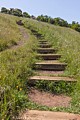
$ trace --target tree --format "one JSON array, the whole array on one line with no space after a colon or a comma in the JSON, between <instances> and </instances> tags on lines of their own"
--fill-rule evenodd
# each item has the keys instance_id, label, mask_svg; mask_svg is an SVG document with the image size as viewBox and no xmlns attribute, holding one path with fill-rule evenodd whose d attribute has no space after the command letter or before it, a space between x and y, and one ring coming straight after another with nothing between
<instances>
[{"instance_id":1,"label":"tree","mask_svg":"<svg viewBox=\"0 0 80 120\"><path fill-rule=\"evenodd\" d=\"M74 21L72 21L72 25L76 24L76 22Z\"/></svg>"},{"instance_id":2,"label":"tree","mask_svg":"<svg viewBox=\"0 0 80 120\"><path fill-rule=\"evenodd\" d=\"M38 22L39 21L43 21L44 23L44 17L45 16L41 15L37 17Z\"/></svg>"},{"instance_id":3,"label":"tree","mask_svg":"<svg viewBox=\"0 0 80 120\"><path fill-rule=\"evenodd\" d=\"M48 22L48 18L50 18L46 15L44 16L42 15L41 15L37 17L37 20L39 20L43 22Z\"/></svg>"},{"instance_id":4,"label":"tree","mask_svg":"<svg viewBox=\"0 0 80 120\"><path fill-rule=\"evenodd\" d=\"M33 19L35 19L37 18L33 15L31 15L32 20Z\"/></svg>"},{"instance_id":5,"label":"tree","mask_svg":"<svg viewBox=\"0 0 80 120\"><path fill-rule=\"evenodd\" d=\"M23 17L30 18L30 16L27 12L23 12Z\"/></svg>"},{"instance_id":6,"label":"tree","mask_svg":"<svg viewBox=\"0 0 80 120\"><path fill-rule=\"evenodd\" d=\"M80 32L80 24L78 22L72 21L72 23L71 28L79 32Z\"/></svg>"},{"instance_id":7,"label":"tree","mask_svg":"<svg viewBox=\"0 0 80 120\"><path fill-rule=\"evenodd\" d=\"M1 13L6 13L7 14L9 10L4 7L1 8Z\"/></svg>"},{"instance_id":8,"label":"tree","mask_svg":"<svg viewBox=\"0 0 80 120\"><path fill-rule=\"evenodd\" d=\"M13 14L14 8L10 8L9 13L9 14Z\"/></svg>"},{"instance_id":9,"label":"tree","mask_svg":"<svg viewBox=\"0 0 80 120\"><path fill-rule=\"evenodd\" d=\"M55 24L56 25L68 27L68 25L67 21L64 20L58 17L56 18L54 18Z\"/></svg>"},{"instance_id":10,"label":"tree","mask_svg":"<svg viewBox=\"0 0 80 120\"><path fill-rule=\"evenodd\" d=\"M44 17L44 22L48 22L49 17L46 15L42 17Z\"/></svg>"},{"instance_id":11,"label":"tree","mask_svg":"<svg viewBox=\"0 0 80 120\"><path fill-rule=\"evenodd\" d=\"M22 11L19 9L12 9L12 10L11 14L17 16L22 17Z\"/></svg>"},{"instance_id":12,"label":"tree","mask_svg":"<svg viewBox=\"0 0 80 120\"><path fill-rule=\"evenodd\" d=\"M54 24L54 22L55 22L53 18L49 17L48 19L48 23Z\"/></svg>"}]
</instances>

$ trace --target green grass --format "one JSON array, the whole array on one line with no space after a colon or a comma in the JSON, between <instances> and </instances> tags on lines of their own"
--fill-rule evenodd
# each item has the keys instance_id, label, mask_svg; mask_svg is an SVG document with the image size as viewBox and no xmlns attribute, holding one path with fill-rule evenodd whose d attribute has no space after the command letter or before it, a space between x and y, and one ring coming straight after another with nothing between
<instances>
[{"instance_id":1,"label":"green grass","mask_svg":"<svg viewBox=\"0 0 80 120\"><path fill-rule=\"evenodd\" d=\"M26 109L27 108L31 110L39 110L46 111L50 111L57 112L55 111L60 112L64 112L73 113L77 114L78 112L80 115L80 110L78 108L77 111L74 111L73 107L72 106L68 107L64 108L66 107L49 107L40 105L35 103L31 101L28 101L26 105Z\"/></svg>"},{"instance_id":2,"label":"green grass","mask_svg":"<svg viewBox=\"0 0 80 120\"><path fill-rule=\"evenodd\" d=\"M29 28L31 31L32 29L38 31L38 33L42 34L44 37L44 39L49 41L53 46L53 48L57 48L59 52L58 53L62 54L62 58L59 60L62 62L66 62L68 65L66 69L64 74L67 76L75 78L77 80L77 84L75 85L72 97L72 104L71 108L72 112L76 113L74 112L80 113L80 33L76 32L76 31L69 28L62 27L56 26L41 22L39 22L35 20L27 19L28 20L23 20L24 23L26 28ZM41 84L40 85L41 87Z\"/></svg>"},{"instance_id":3,"label":"green grass","mask_svg":"<svg viewBox=\"0 0 80 120\"><path fill-rule=\"evenodd\" d=\"M73 92L75 88L76 82L72 82L60 81L55 82L57 81L53 82L55 81L53 81L39 80L38 80L33 83L32 81L32 84L29 80L28 82L28 86L31 86L36 88L37 89L41 90L42 91L49 92L53 94L58 94L56 95L62 94L70 96L72 96Z\"/></svg>"},{"instance_id":4,"label":"green grass","mask_svg":"<svg viewBox=\"0 0 80 120\"><path fill-rule=\"evenodd\" d=\"M20 18L0 13L0 51L4 51L0 53L0 119L4 119L8 120L13 118L13 116L18 114L20 110L21 110L25 108L34 109L36 108L42 110L62 111L66 111L76 113L80 113L80 65L80 34L77 32L71 29L47 24L47 23L38 22L38 21L30 19ZM67 85L64 83L60 83L57 87L59 87L59 91L55 88L56 92L59 92L63 84L63 88L66 87L64 92L63 90L62 88L62 93L68 91L68 86L70 91L72 88L72 103L71 108L66 108L68 109L62 108L48 108L45 106L41 106L36 104L29 101L27 94L28 90L26 89L29 87L27 82L28 78L34 74L32 69L34 68L34 64L36 61L36 54L34 50L37 46L37 40L35 36L29 31L33 29L37 31L44 36L44 39L48 40L53 46L53 48L57 48L59 51L59 53L63 55L60 61L67 62L68 64L65 73L66 76L70 76L76 78L78 82L77 83L74 88L74 84L70 89L70 85ZM16 49L12 50L11 49L5 50L6 49L17 43L22 37L20 32L19 27L16 23L16 20L20 20L18 19L22 19L27 32L28 32L29 37L25 44L22 46ZM43 81L43 83L37 82L36 84L37 88L45 89L42 86L46 84L48 89L52 92L54 91L53 87L52 87L54 83L52 83L48 84Z\"/></svg>"},{"instance_id":5,"label":"green grass","mask_svg":"<svg viewBox=\"0 0 80 120\"><path fill-rule=\"evenodd\" d=\"M35 40L34 38L34 40L30 40L29 43L28 43L24 46L18 49L16 50L18 51L8 50L4 52L5 53L0 54L0 100L1 98L0 105L0 111L1 115L0 117L3 118L8 119L6 118L7 116L12 117L12 115L18 112L23 106L26 101L27 103L27 94L25 94L27 89L26 87L27 83L27 81L28 77L32 75L33 74L32 69L35 62L35 52L34 54L32 49L34 45L35 46L36 45ZM32 48L30 46L32 45Z\"/></svg>"},{"instance_id":6,"label":"green grass","mask_svg":"<svg viewBox=\"0 0 80 120\"><path fill-rule=\"evenodd\" d=\"M17 44L17 43L20 39L21 38L21 34L18 26L16 23L16 21L20 19L20 18L8 15L4 14L1 14L0 12L0 51L2 51L12 46Z\"/></svg>"},{"instance_id":7,"label":"green grass","mask_svg":"<svg viewBox=\"0 0 80 120\"><path fill-rule=\"evenodd\" d=\"M46 24L48 23L42 23L35 20L32 20L28 19L24 21L26 27L30 29L33 29L37 31L43 35L44 35L44 39L45 39L51 42L53 46L53 47L58 49L60 54L62 54L62 57L60 61L62 61L68 63L68 66L66 70L67 74L67 75L76 76L80 76L80 33L77 32L69 28L62 27Z\"/></svg>"},{"instance_id":8,"label":"green grass","mask_svg":"<svg viewBox=\"0 0 80 120\"><path fill-rule=\"evenodd\" d=\"M26 104L28 100L27 91L27 81L30 75L31 76L33 73L32 69L34 66L34 64L36 60L35 57L36 53L32 50L37 47L37 42L36 37L33 36L30 31L26 29L26 31L28 35L28 39L24 38L26 42L21 46L16 49L7 49L4 51L0 53L0 120L4 119L5 120L12 120L13 116L17 115L21 109L25 107L25 102ZM7 43L11 42L11 39L8 39L8 38L12 36L12 37L15 41L18 37L22 38L22 36L17 36L21 33L18 34L18 28L14 25L16 25L15 20L19 18L2 14L1 13L4 22L6 20L7 23L3 22L5 23L1 23L3 27L4 26L5 28L4 24L9 24L8 22L12 20L13 22L9 23L12 25L8 27L7 28L8 32L9 30L11 31L10 34L3 36L4 33L4 31L0 34L4 37L2 39L6 45L6 40L8 40ZM6 37L7 39L5 40ZM8 21L7 19L8 17ZM0 43L1 45L1 41Z\"/></svg>"}]
</instances>

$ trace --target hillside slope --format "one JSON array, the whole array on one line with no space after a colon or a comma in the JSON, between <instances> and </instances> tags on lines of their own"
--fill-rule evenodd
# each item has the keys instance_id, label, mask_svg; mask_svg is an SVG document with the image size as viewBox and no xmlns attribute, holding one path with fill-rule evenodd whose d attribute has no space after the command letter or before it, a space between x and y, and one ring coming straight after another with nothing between
<instances>
[{"instance_id":1,"label":"hillside slope","mask_svg":"<svg viewBox=\"0 0 80 120\"><path fill-rule=\"evenodd\" d=\"M60 51L58 52L61 53L63 55L61 59L61 61L64 61L68 63L68 69L67 67L68 71L67 71L68 73L66 74L70 75L74 75L72 76L76 75L79 76L80 74L79 75L80 71L80 33L77 32L69 28L56 26L45 23L39 22L35 20L27 19L28 20L23 20L24 23L27 28L36 30L37 31L42 34L45 38L47 40L51 42L54 48L56 48Z\"/></svg>"},{"instance_id":2,"label":"hillside slope","mask_svg":"<svg viewBox=\"0 0 80 120\"><path fill-rule=\"evenodd\" d=\"M62 56L60 60L62 62L66 62L68 64L66 69L65 72L65 76L69 76L75 78L77 81L77 83L75 87L74 88L74 92L72 94L72 104L71 108L72 110L70 111L74 111L76 113L80 113L80 33L77 32L69 28L56 26L45 23L30 19L25 19L24 21L23 19L24 25L25 27L29 29L35 34L34 31L37 31L38 33L43 35L45 40L49 41L53 46L53 48L58 49L59 52L58 53L62 54Z\"/></svg>"},{"instance_id":3,"label":"hillside slope","mask_svg":"<svg viewBox=\"0 0 80 120\"><path fill-rule=\"evenodd\" d=\"M20 33L20 31L18 25L16 23L17 19L18 20L20 19L18 17L10 16L11 15L1 14L0 12L0 51L4 51L3 50L17 44L17 41L19 41L21 36Z\"/></svg>"},{"instance_id":4,"label":"hillside slope","mask_svg":"<svg viewBox=\"0 0 80 120\"><path fill-rule=\"evenodd\" d=\"M5 119L9 120L9 119L13 120L14 116L18 114L20 110L27 108L28 109L50 110L53 111L65 111L75 113L79 113L80 115L80 33L68 28L56 26L50 24L44 23L31 19L22 18L11 16L6 14L2 14L0 12L0 61L0 114L0 119ZM56 107L52 108L38 105L29 100L28 95L28 93L30 89L30 87L28 83L29 77L34 75L34 71L33 69L36 62L36 54L35 49L37 49L38 45L38 40L40 39L44 39L51 43L52 47L58 50L58 54L62 54L62 58L58 61L67 63L68 65L64 73L64 76L74 77L77 81L77 83L73 89L75 90L70 94L72 98L71 105L69 108L60 108ZM16 21L21 19L23 21L24 25L25 26L17 26ZM15 45L17 46L20 40L22 40L22 46L16 48ZM47 83L43 82L40 83L36 85L42 85L43 88L44 87L43 85ZM35 33L35 37L33 33L36 30L38 34ZM43 36L43 38L39 38L39 34ZM57 87L62 87L62 83ZM25 35L28 35L28 38L25 37ZM9 49L13 47L15 49ZM47 86L51 87L50 84ZM26 32L24 34L23 30L24 31ZM69 86L66 86L67 90L68 89L67 87Z\"/></svg>"},{"instance_id":5,"label":"hillside slope","mask_svg":"<svg viewBox=\"0 0 80 120\"><path fill-rule=\"evenodd\" d=\"M2 14L0 14L1 27L0 28L1 31L0 32L0 69L0 120L4 119L8 120L10 119L12 120L13 116L17 115L20 109L24 108L25 104L26 102L27 104L28 98L26 92L27 90L26 85L26 81L31 74L32 76L32 68L35 61L35 53L33 53L33 48L36 48L36 43L37 45L36 39L27 28L26 30L24 27L16 25L16 20L19 20L20 18L8 15ZM16 45L14 44L13 44L15 41ZM24 106L23 104L24 102ZM13 43L12 42L13 40Z\"/></svg>"}]
</instances>

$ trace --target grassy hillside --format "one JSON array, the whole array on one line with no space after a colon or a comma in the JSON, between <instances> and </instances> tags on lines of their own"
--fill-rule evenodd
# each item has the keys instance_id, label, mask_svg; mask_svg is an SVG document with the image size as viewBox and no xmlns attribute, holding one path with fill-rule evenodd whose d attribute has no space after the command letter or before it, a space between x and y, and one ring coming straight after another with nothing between
<instances>
[{"instance_id":1,"label":"grassy hillside","mask_svg":"<svg viewBox=\"0 0 80 120\"><path fill-rule=\"evenodd\" d=\"M27 107L32 108L36 107L37 109L41 109L52 110L49 108L41 107L30 103L29 99L28 101L27 90L28 87L27 84L28 77L32 75L33 74L33 70L32 69L36 60L35 57L36 53L32 50L37 47L37 41L36 37L32 35L31 31L32 29L37 31L43 35L44 35L45 39L46 39L52 43L53 47L57 48L62 55L63 55L60 61L63 61L68 63L68 65L65 72L65 76L68 76L76 78L77 80L78 81L76 86L72 95L73 99L72 102L72 106L67 110L64 109L64 111L68 111L76 113L80 113L80 67L80 33L68 28L56 26L40 22L30 19L20 18L8 15L5 15L0 13L0 51L1 51L17 43L22 37L20 32L19 27L16 23L16 20L22 19L25 27L29 36L29 37L25 44L22 46L16 49L9 49L4 51L0 53L0 114L0 119L4 119L8 120L13 117L13 115L17 113L23 108ZM57 109L57 110L61 111L58 109Z\"/></svg>"},{"instance_id":2,"label":"grassy hillside","mask_svg":"<svg viewBox=\"0 0 80 120\"><path fill-rule=\"evenodd\" d=\"M25 27L32 30L33 29L37 31L43 35L44 35L45 39L46 39L52 43L53 47L58 49L61 54L63 55L61 59L60 60L60 61L64 61L64 62L68 63L68 65L65 72L65 76L68 76L73 77L77 79L77 84L74 89L74 91L72 97L73 97L71 109L70 111L72 112L72 111L76 113L80 113L80 33L77 32L69 28L61 27L52 25L45 23L39 22L35 20L26 19L28 20L23 20Z\"/></svg>"},{"instance_id":3,"label":"grassy hillside","mask_svg":"<svg viewBox=\"0 0 80 120\"><path fill-rule=\"evenodd\" d=\"M44 23L39 22L35 20L26 19L28 20L26 22L26 20L24 21L23 19L25 26L26 27L30 29L34 29L37 30L37 31L45 36L45 40L46 39L52 43L53 47L57 48L59 50L59 54L60 53L63 55L61 59L61 61L64 61L68 63L68 66L66 72L67 75L74 76L74 77L77 76L79 77L80 73L80 33L77 32L71 29L64 27L62 27L51 25Z\"/></svg>"},{"instance_id":4,"label":"grassy hillside","mask_svg":"<svg viewBox=\"0 0 80 120\"><path fill-rule=\"evenodd\" d=\"M16 21L20 18L12 16L4 14L1 14L0 12L0 51L1 51L14 45L18 43L16 42L19 41L21 36L20 33L19 28L15 21Z\"/></svg>"},{"instance_id":5,"label":"grassy hillside","mask_svg":"<svg viewBox=\"0 0 80 120\"><path fill-rule=\"evenodd\" d=\"M25 104L25 102L27 102L28 98L27 100L26 88L27 90L26 84L27 86L27 80L29 76L33 74L32 68L35 61L35 53L33 53L33 48L35 48L37 43L36 40L36 38L32 35L30 31L26 29L25 33L29 35L28 36L27 40L26 39L25 37L20 35L21 34L18 27L20 26L16 25L16 20L20 19L17 17L1 14L0 15L0 20L2 20L0 24L1 24L0 30L1 30L0 34L1 39L0 40L1 49L3 50L0 54L0 120L4 119L8 120L18 113L21 108L24 108ZM27 41L25 43L26 44L24 44L16 49L7 49L7 47L5 51L4 52L5 46L6 45L12 45L12 40L16 42L20 39ZM24 37L24 39L21 38ZM4 26L4 30L3 28ZM5 31L6 29L6 33ZM7 32L8 30L8 34Z\"/></svg>"}]
</instances>

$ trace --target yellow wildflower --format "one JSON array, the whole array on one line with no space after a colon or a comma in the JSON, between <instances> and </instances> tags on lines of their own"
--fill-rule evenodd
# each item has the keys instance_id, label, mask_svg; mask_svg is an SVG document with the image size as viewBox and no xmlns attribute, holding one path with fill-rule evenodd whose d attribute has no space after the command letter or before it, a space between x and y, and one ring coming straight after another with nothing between
<instances>
[{"instance_id":1,"label":"yellow wildflower","mask_svg":"<svg viewBox=\"0 0 80 120\"><path fill-rule=\"evenodd\" d=\"M18 88L18 86L15 87Z\"/></svg>"},{"instance_id":2,"label":"yellow wildflower","mask_svg":"<svg viewBox=\"0 0 80 120\"><path fill-rule=\"evenodd\" d=\"M23 88L20 88L20 92L22 89Z\"/></svg>"}]
</instances>

